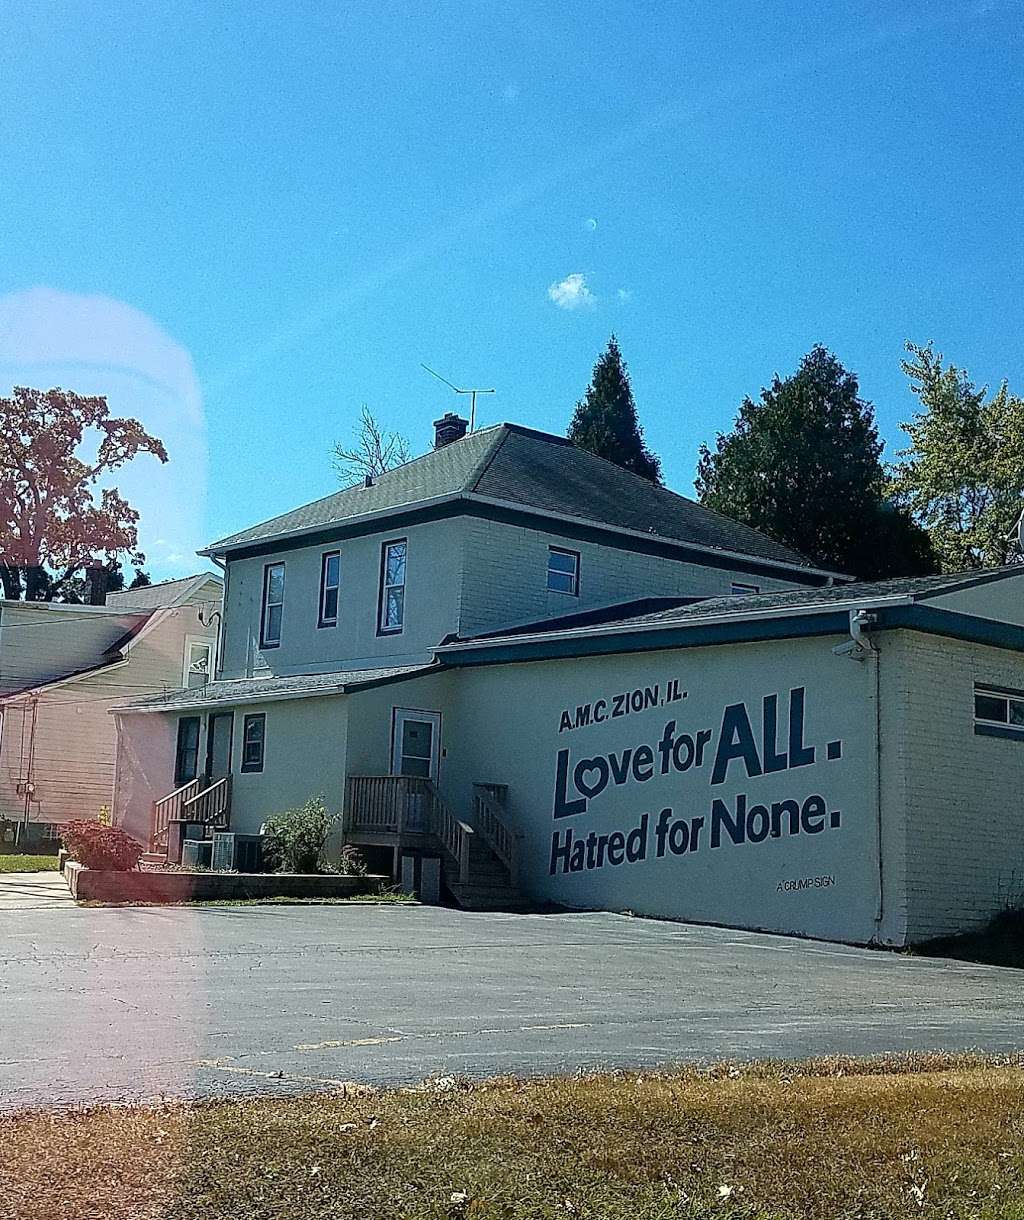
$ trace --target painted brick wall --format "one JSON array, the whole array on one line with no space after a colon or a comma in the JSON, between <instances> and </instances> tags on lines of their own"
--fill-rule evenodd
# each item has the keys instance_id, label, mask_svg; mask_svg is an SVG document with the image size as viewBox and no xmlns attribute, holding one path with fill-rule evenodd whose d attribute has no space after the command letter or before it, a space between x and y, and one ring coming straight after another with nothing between
<instances>
[{"instance_id":1,"label":"painted brick wall","mask_svg":"<svg viewBox=\"0 0 1024 1220\"><path fill-rule=\"evenodd\" d=\"M906 898L907 940L915 941L983 924L1003 906L1024 903L1024 743L974 735L973 694L975 681L1024 689L1024 657L1010 652L917 633L899 632L891 636L883 656L883 674L888 673L883 701L891 709L884 726L882 750L902 773L901 787L888 797L905 800Z\"/></svg>"},{"instance_id":2,"label":"painted brick wall","mask_svg":"<svg viewBox=\"0 0 1024 1220\"><path fill-rule=\"evenodd\" d=\"M800 587L796 582L751 575L634 553L593 543L580 543L563 538L553 529L551 533L479 519L468 519L466 525L460 620L460 633L468 635L649 596L728 596L732 579L757 586L764 592ZM548 549L552 544L581 552L580 596L575 597L546 590Z\"/></svg>"}]
</instances>

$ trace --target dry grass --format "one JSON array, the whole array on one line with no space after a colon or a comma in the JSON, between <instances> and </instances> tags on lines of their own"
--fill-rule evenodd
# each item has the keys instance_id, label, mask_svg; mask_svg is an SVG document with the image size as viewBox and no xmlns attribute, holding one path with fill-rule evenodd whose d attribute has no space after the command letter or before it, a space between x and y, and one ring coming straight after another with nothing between
<instances>
[{"instance_id":1,"label":"dry grass","mask_svg":"<svg viewBox=\"0 0 1024 1220\"><path fill-rule=\"evenodd\" d=\"M1024 1217L1024 1072L1020 1061L934 1058L861 1063L836 1060L796 1067L778 1065L536 1081L499 1080L480 1085L332 1097L225 1102L17 1117L0 1122L0 1212L21 1220L214 1220L321 1220L407 1218L666 1220L673 1217L977 1217L992 1220Z\"/></svg>"}]
</instances>

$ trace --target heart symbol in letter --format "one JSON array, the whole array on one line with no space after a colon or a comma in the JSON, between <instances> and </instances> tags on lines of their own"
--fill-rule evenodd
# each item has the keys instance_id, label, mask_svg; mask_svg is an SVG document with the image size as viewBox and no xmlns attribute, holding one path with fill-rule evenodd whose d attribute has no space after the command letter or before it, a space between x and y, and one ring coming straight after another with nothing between
<instances>
[{"instance_id":1,"label":"heart symbol in letter","mask_svg":"<svg viewBox=\"0 0 1024 1220\"><path fill-rule=\"evenodd\" d=\"M608 783L609 773L607 761L601 757L581 760L575 767L573 778L575 787L581 794L589 799L594 797L604 790ZM596 779L589 779L590 774L596 774Z\"/></svg>"}]
</instances>

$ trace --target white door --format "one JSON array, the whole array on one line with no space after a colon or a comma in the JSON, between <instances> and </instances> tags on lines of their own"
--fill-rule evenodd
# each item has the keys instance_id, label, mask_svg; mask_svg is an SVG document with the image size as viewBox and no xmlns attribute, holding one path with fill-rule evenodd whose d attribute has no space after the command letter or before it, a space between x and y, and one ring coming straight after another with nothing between
<instances>
[{"instance_id":1,"label":"white door","mask_svg":"<svg viewBox=\"0 0 1024 1220\"><path fill-rule=\"evenodd\" d=\"M440 712L395 708L392 750L392 774L415 776L437 781L440 728Z\"/></svg>"}]
</instances>

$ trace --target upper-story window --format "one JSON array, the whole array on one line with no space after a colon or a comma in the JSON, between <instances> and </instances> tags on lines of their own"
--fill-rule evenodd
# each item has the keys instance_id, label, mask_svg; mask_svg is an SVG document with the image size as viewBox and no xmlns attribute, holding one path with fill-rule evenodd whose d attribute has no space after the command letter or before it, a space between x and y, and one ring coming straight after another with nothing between
<instances>
[{"instance_id":1,"label":"upper-story window","mask_svg":"<svg viewBox=\"0 0 1024 1220\"><path fill-rule=\"evenodd\" d=\"M1024 691L992 687L976 683L974 695L974 709L975 733L1009 738L1024 741Z\"/></svg>"},{"instance_id":2,"label":"upper-story window","mask_svg":"<svg viewBox=\"0 0 1024 1220\"><path fill-rule=\"evenodd\" d=\"M201 687L211 680L213 672L214 649L212 640L187 637L185 643L183 686L189 688Z\"/></svg>"},{"instance_id":3,"label":"upper-story window","mask_svg":"<svg viewBox=\"0 0 1024 1220\"><path fill-rule=\"evenodd\" d=\"M273 563L265 565L264 570L263 597L260 633L260 649L274 648L280 646L282 625L285 583L285 563Z\"/></svg>"},{"instance_id":4,"label":"upper-story window","mask_svg":"<svg viewBox=\"0 0 1024 1220\"><path fill-rule=\"evenodd\" d=\"M397 633L402 631L404 624L404 609L407 553L407 539L398 539L382 544L378 627L379 633Z\"/></svg>"},{"instance_id":5,"label":"upper-story window","mask_svg":"<svg viewBox=\"0 0 1024 1220\"><path fill-rule=\"evenodd\" d=\"M322 555L318 627L335 627L338 621L340 582L340 551L330 551Z\"/></svg>"},{"instance_id":6,"label":"upper-story window","mask_svg":"<svg viewBox=\"0 0 1024 1220\"><path fill-rule=\"evenodd\" d=\"M580 553L552 546L549 550L547 574L547 589L553 591L578 596L580 583Z\"/></svg>"},{"instance_id":7,"label":"upper-story window","mask_svg":"<svg viewBox=\"0 0 1024 1220\"><path fill-rule=\"evenodd\" d=\"M730 594L734 596L741 595L755 595L760 593L760 586L753 584L732 581L730 589Z\"/></svg>"}]
</instances>

